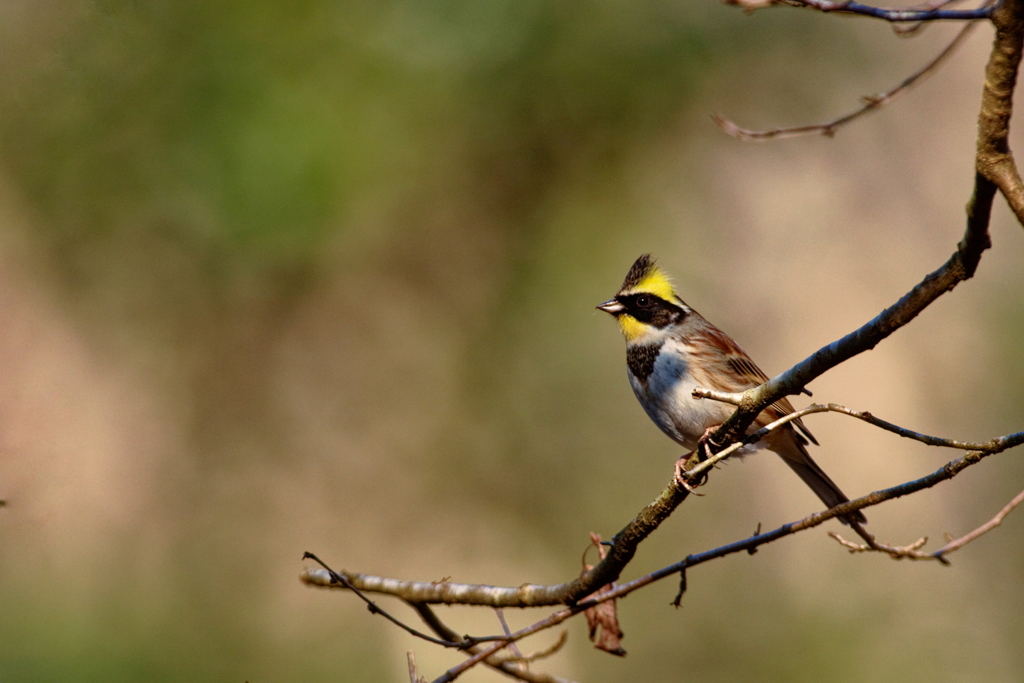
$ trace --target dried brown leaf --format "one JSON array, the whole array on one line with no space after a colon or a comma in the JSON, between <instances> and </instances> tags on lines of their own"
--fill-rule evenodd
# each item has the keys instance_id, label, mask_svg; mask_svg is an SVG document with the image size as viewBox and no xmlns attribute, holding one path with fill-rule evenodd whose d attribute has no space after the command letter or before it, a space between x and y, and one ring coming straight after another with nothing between
<instances>
[{"instance_id":1,"label":"dried brown leaf","mask_svg":"<svg viewBox=\"0 0 1024 683\"><path fill-rule=\"evenodd\" d=\"M625 656L626 652L621 646L621 640L624 636L617 618L617 606L615 600L608 600L586 610L585 614L589 629L589 638L597 648L618 656ZM607 551L601 544L601 538L598 534L590 533L591 541L598 549L601 559L605 557ZM616 585L613 581L591 594L588 598L593 598L615 589ZM584 564L583 573L587 572L593 567Z\"/></svg>"}]
</instances>

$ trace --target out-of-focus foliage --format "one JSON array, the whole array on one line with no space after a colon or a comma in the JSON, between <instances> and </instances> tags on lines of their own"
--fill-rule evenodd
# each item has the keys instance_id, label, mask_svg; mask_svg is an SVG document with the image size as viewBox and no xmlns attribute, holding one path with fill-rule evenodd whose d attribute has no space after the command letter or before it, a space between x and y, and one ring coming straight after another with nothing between
<instances>
[{"instance_id":1,"label":"out-of-focus foliage","mask_svg":"<svg viewBox=\"0 0 1024 683\"><path fill-rule=\"evenodd\" d=\"M713 2L443 2L19 2L0 9L0 377L0 614L0 680L400 681L410 647L427 675L457 660L399 634L347 596L305 590L296 579L303 549L350 569L408 578L504 583L563 581L575 573L590 530L609 536L665 484L676 451L647 421L626 387L619 333L592 308L615 290L633 257L648 249L661 256L690 303L735 335L769 372L779 370L870 317L945 258L961 230L984 38L932 84L835 139L744 147L715 131L706 114L719 110L766 125L820 119L899 79L942 40L892 43L881 27L782 9L747 16ZM675 587L654 587L621 605L626 660L589 650L581 623L570 627L570 647L544 667L584 681L676 679L684 672L702 680L1014 680L1022 666L1020 533L1009 522L988 545L976 544L950 570L846 556L819 534L694 571L682 612L666 608ZM974 438L1020 429L1021 307L1021 232L1002 218L980 275L898 337L818 383L815 397L844 402L925 431ZM640 552L636 573L804 514L817 503L768 455L724 467ZM872 512L872 528L892 542L968 529L995 511L1024 471L1009 455L932 495ZM825 445L815 456L851 495L897 482L935 468L944 457L824 418L812 426ZM492 614L445 611L460 632L494 633Z\"/></svg>"}]
</instances>

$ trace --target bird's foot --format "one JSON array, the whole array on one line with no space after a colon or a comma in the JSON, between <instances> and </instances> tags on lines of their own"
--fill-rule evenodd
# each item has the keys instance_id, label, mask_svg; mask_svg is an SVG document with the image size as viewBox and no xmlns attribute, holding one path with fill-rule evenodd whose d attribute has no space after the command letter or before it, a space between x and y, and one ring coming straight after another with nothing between
<instances>
[{"instance_id":1,"label":"bird's foot","mask_svg":"<svg viewBox=\"0 0 1024 683\"><path fill-rule=\"evenodd\" d=\"M722 445L714 441L712 437L715 432L722 425L714 425L706 429L698 441L697 451L701 461L708 459L714 454L711 448L721 449Z\"/></svg>"},{"instance_id":2,"label":"bird's foot","mask_svg":"<svg viewBox=\"0 0 1024 683\"><path fill-rule=\"evenodd\" d=\"M703 483L704 475L701 475L696 483L691 483L691 479L688 473L687 468L692 454L685 454L678 459L675 466L674 475L674 480L677 485L685 490L689 493L699 496L705 495L696 492L696 487Z\"/></svg>"}]
</instances>

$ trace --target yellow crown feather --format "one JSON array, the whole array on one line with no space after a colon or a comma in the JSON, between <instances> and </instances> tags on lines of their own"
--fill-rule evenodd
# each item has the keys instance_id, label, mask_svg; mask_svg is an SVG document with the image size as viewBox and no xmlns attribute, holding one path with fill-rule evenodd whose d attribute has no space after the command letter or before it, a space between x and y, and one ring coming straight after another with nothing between
<instances>
[{"instance_id":1,"label":"yellow crown feather","mask_svg":"<svg viewBox=\"0 0 1024 683\"><path fill-rule=\"evenodd\" d=\"M673 302L678 299L669 276L660 268L649 254L644 254L636 260L627 275L619 294L624 295L633 294L641 292L655 295L666 301Z\"/></svg>"}]
</instances>

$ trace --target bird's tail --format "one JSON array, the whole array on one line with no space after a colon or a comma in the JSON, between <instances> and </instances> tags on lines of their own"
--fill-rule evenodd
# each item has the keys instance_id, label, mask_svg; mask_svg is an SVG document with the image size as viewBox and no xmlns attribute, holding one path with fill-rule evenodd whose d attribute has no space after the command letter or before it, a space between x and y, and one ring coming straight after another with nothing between
<instances>
[{"instance_id":1,"label":"bird's tail","mask_svg":"<svg viewBox=\"0 0 1024 683\"><path fill-rule=\"evenodd\" d=\"M793 442L802 457L798 459L783 454L782 458L813 491L827 507L831 508L843 503L849 502L849 498L838 487L811 458L804 445L794 438ZM845 524L855 521L863 524L867 522L866 516L859 510L838 519Z\"/></svg>"}]
</instances>

